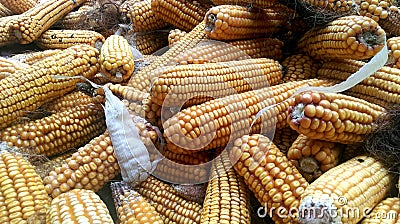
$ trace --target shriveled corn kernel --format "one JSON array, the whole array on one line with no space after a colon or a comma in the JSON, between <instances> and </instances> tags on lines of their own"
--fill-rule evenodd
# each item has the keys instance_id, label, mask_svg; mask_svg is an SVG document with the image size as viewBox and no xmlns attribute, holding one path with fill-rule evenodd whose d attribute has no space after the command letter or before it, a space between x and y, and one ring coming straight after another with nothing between
<instances>
[{"instance_id":1,"label":"shriveled corn kernel","mask_svg":"<svg viewBox=\"0 0 400 224\"><path fill-rule=\"evenodd\" d=\"M291 163L295 165L296 167L310 183L317 178L323 173L335 166L339 163L339 159L342 151L344 147L342 144L312 139L304 135L300 134L289 149L287 153L287 157Z\"/></svg>"},{"instance_id":2,"label":"shriveled corn kernel","mask_svg":"<svg viewBox=\"0 0 400 224\"><path fill-rule=\"evenodd\" d=\"M220 5L210 8L204 18L206 23L205 32L211 39L222 40L236 40L256 37L271 34L277 33L287 20L285 15L280 13L272 8L262 10L254 8L249 10L248 7L236 5Z\"/></svg>"},{"instance_id":3,"label":"shriveled corn kernel","mask_svg":"<svg viewBox=\"0 0 400 224\"><path fill-rule=\"evenodd\" d=\"M295 98L291 103L287 120L291 128L297 131L298 133L303 134L313 139L317 139L334 142L345 143L353 143L362 141L366 134L371 133L375 128L377 124L374 122L381 114L385 112L385 109L379 106L357 98L337 93L329 93L311 92L307 91L299 94Z\"/></svg>"},{"instance_id":4,"label":"shriveled corn kernel","mask_svg":"<svg viewBox=\"0 0 400 224\"><path fill-rule=\"evenodd\" d=\"M382 19L379 20L379 23L384 30L389 34L393 35L394 36L399 36L400 34L400 12L399 6L398 2L397 5L390 5L390 6L387 11L389 12L385 13L383 10L381 15L387 16L386 18Z\"/></svg>"},{"instance_id":5,"label":"shriveled corn kernel","mask_svg":"<svg viewBox=\"0 0 400 224\"><path fill-rule=\"evenodd\" d=\"M177 28L187 31L190 31L202 21L208 9L208 5L204 5L200 2L189 0L175 0L171 1L163 0L151 0L151 9L157 17L170 24Z\"/></svg>"},{"instance_id":6,"label":"shriveled corn kernel","mask_svg":"<svg viewBox=\"0 0 400 224\"><path fill-rule=\"evenodd\" d=\"M391 179L391 175L386 167L380 162L371 157L363 156L358 156L329 170L323 174L307 187L301 197L299 210L301 215L299 219L300 223L320 222L339 223L358 223L363 217L363 213L367 209L371 209L383 199L389 191ZM354 213L356 208L359 213Z\"/></svg>"},{"instance_id":7,"label":"shriveled corn kernel","mask_svg":"<svg viewBox=\"0 0 400 224\"><path fill-rule=\"evenodd\" d=\"M92 46L99 50L104 43L105 39L100 33L94 31L88 30L46 30L34 43L39 47L43 49L64 49L75 45L82 44L86 44Z\"/></svg>"},{"instance_id":8,"label":"shriveled corn kernel","mask_svg":"<svg viewBox=\"0 0 400 224\"><path fill-rule=\"evenodd\" d=\"M193 47L203 39L205 38L204 30L205 24L204 22L201 22L178 43L173 46L166 52L161 56L156 58L150 65L145 67L139 72L129 80L128 86L134 87L138 90L148 93L150 84L153 79L156 78L153 74L153 71L166 65L170 63L172 59L186 50Z\"/></svg>"},{"instance_id":9,"label":"shriveled corn kernel","mask_svg":"<svg viewBox=\"0 0 400 224\"><path fill-rule=\"evenodd\" d=\"M226 151L224 151L221 156L215 159L211 168L210 180L207 189L203 207L202 209L200 222L203 224L214 223L250 224L250 198L248 190L242 176L236 173L233 167Z\"/></svg>"},{"instance_id":10,"label":"shriveled corn kernel","mask_svg":"<svg viewBox=\"0 0 400 224\"><path fill-rule=\"evenodd\" d=\"M160 215L150 203L136 191L130 187L124 182L114 182L110 185L114 201L118 215L119 220L121 224L129 224L133 223L140 224L160 224L164 223L162 220Z\"/></svg>"},{"instance_id":11,"label":"shriveled corn kernel","mask_svg":"<svg viewBox=\"0 0 400 224\"><path fill-rule=\"evenodd\" d=\"M296 223L298 220L298 210L300 202L300 197L307 187L308 183L302 176L295 166L290 163L285 155L266 137L258 134L252 135L245 135L235 140L232 148L230 152L231 161L234 163L234 167L238 174L244 177L244 181L264 208L267 208L267 214L272 215L272 219L277 223Z\"/></svg>"},{"instance_id":12,"label":"shriveled corn kernel","mask_svg":"<svg viewBox=\"0 0 400 224\"><path fill-rule=\"evenodd\" d=\"M297 43L297 48L301 51L316 59L325 58L355 59L358 60L371 58L383 48L386 34L376 21L370 18L362 16L344 16L346 17L341 17L329 23L325 26L321 28L317 27L307 31Z\"/></svg>"},{"instance_id":13,"label":"shriveled corn kernel","mask_svg":"<svg viewBox=\"0 0 400 224\"><path fill-rule=\"evenodd\" d=\"M398 223L400 219L399 215L400 213L400 198L396 197L390 197L392 198L387 198L383 200L372 209L371 213L369 213L367 217L361 221L361 224L385 224Z\"/></svg>"},{"instance_id":14,"label":"shriveled corn kernel","mask_svg":"<svg viewBox=\"0 0 400 224\"><path fill-rule=\"evenodd\" d=\"M0 152L0 208L1 220L5 223L18 223L25 224L30 223L29 220L32 219L40 220L44 218L47 210L50 203L50 199L46 193L42 180L36 172L34 168L22 155L13 153L6 151L7 147L2 146L2 150Z\"/></svg>"},{"instance_id":15,"label":"shriveled corn kernel","mask_svg":"<svg viewBox=\"0 0 400 224\"><path fill-rule=\"evenodd\" d=\"M58 0L56 1L42 1L40 2L30 9L22 14L18 15L12 22L12 30L17 38L20 44L27 44L32 42L37 39L40 35L51 27L54 23L65 15L73 9L87 0Z\"/></svg>"},{"instance_id":16,"label":"shriveled corn kernel","mask_svg":"<svg viewBox=\"0 0 400 224\"><path fill-rule=\"evenodd\" d=\"M113 222L112 218L106 205L100 198L96 193L90 190L82 189L74 189L62 194L52 200L50 207L47 212L46 219L46 223L97 223L112 224Z\"/></svg>"},{"instance_id":17,"label":"shriveled corn kernel","mask_svg":"<svg viewBox=\"0 0 400 224\"><path fill-rule=\"evenodd\" d=\"M14 146L23 153L34 154L39 154L49 156L60 154L72 148L75 148L89 141L89 140L105 131L106 127L104 113L100 104L88 104L86 105L80 105L65 111L57 113L39 120L32 121L28 123L17 124L0 131L1 140L10 146Z\"/></svg>"},{"instance_id":18,"label":"shriveled corn kernel","mask_svg":"<svg viewBox=\"0 0 400 224\"><path fill-rule=\"evenodd\" d=\"M398 78L400 75L400 69L392 68L384 66L373 74L345 92L346 94L354 96L382 106L387 106L394 103L399 105L400 101L400 81ZM346 80L350 75L357 71L366 64L365 62L353 60L342 60L338 59L336 60L331 60L323 63L317 73L319 78L324 78L338 81L339 82Z\"/></svg>"},{"instance_id":19,"label":"shriveled corn kernel","mask_svg":"<svg viewBox=\"0 0 400 224\"><path fill-rule=\"evenodd\" d=\"M164 21L156 15L152 9L151 4L151 0L127 0L121 5L119 9L123 17L127 17L131 23L131 27L134 32L143 32L157 30L168 26L168 23Z\"/></svg>"},{"instance_id":20,"label":"shriveled corn kernel","mask_svg":"<svg viewBox=\"0 0 400 224\"><path fill-rule=\"evenodd\" d=\"M87 45L77 45L64 50L57 54L42 60L40 63L35 64L26 69L17 72L13 75L0 80L0 86L2 93L0 97L0 128L6 128L29 111L33 111L45 103L61 96L71 91L80 80L76 79L55 79L52 75L68 76L68 77L80 75L89 78L95 74L98 70L99 66L97 59L99 52L94 48Z\"/></svg>"},{"instance_id":21,"label":"shriveled corn kernel","mask_svg":"<svg viewBox=\"0 0 400 224\"><path fill-rule=\"evenodd\" d=\"M140 184L137 190L151 205L155 207L157 212L160 213L163 219L164 223L200 223L200 215L202 207L201 205L194 202L188 201L179 196L177 192L169 185L151 176L150 175L147 179Z\"/></svg>"},{"instance_id":22,"label":"shriveled corn kernel","mask_svg":"<svg viewBox=\"0 0 400 224\"><path fill-rule=\"evenodd\" d=\"M168 38L168 45L171 46L182 39L187 33L188 32L178 29L173 29L169 31Z\"/></svg>"},{"instance_id":23,"label":"shriveled corn kernel","mask_svg":"<svg viewBox=\"0 0 400 224\"><path fill-rule=\"evenodd\" d=\"M222 62L202 64L196 64L172 66L165 67L153 72L161 74L155 74L158 78L153 82L151 94L153 102L164 106L175 107L184 104L185 107L206 102L211 99L224 97L233 94L237 94L248 91L262 88L266 86L278 84L282 76L282 68L278 61L271 59L261 58L259 59L251 59L236 61Z\"/></svg>"},{"instance_id":24,"label":"shriveled corn kernel","mask_svg":"<svg viewBox=\"0 0 400 224\"><path fill-rule=\"evenodd\" d=\"M101 48L100 60L101 70L111 81L116 82L121 82L130 78L134 70L134 58L132 52L131 46L125 38L121 36L116 35L112 35L107 38L105 42Z\"/></svg>"},{"instance_id":25,"label":"shriveled corn kernel","mask_svg":"<svg viewBox=\"0 0 400 224\"><path fill-rule=\"evenodd\" d=\"M314 78L317 76L317 71L320 66L317 61L313 59L309 56L304 54L295 54L287 57L282 61L282 65L284 70L283 75L282 82L297 81Z\"/></svg>"},{"instance_id":26,"label":"shriveled corn kernel","mask_svg":"<svg viewBox=\"0 0 400 224\"><path fill-rule=\"evenodd\" d=\"M176 191L178 195L187 200L195 202L199 204L203 204L206 194L208 183L203 183L201 184L175 184L171 185Z\"/></svg>"},{"instance_id":27,"label":"shriveled corn kernel","mask_svg":"<svg viewBox=\"0 0 400 224\"><path fill-rule=\"evenodd\" d=\"M294 100L293 98L284 102L283 101L288 98L299 88L305 86L312 86L329 85L330 81L318 80L313 79L295 82L291 82L237 94L230 95L222 98L211 100L201 104L187 108L179 112L167 120L163 123L164 133L167 143L167 148L175 153L188 154L198 151L202 151L226 146L230 139L234 139L249 133L258 133L262 130L266 132L276 128L282 128L288 125L286 121L288 114L289 102ZM250 125L258 111L265 107L282 102L278 107L273 107L261 116L250 129Z\"/></svg>"}]
</instances>

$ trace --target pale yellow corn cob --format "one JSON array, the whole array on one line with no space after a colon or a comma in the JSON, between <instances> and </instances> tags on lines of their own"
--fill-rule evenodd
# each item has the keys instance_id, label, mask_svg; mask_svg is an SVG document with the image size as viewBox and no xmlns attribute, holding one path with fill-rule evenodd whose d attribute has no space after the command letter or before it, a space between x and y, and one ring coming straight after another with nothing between
<instances>
[{"instance_id":1,"label":"pale yellow corn cob","mask_svg":"<svg viewBox=\"0 0 400 224\"><path fill-rule=\"evenodd\" d=\"M390 187L391 175L386 167L380 162L371 157L363 156L358 156L329 170L323 174L306 188L304 193L301 196L300 206L299 210L304 213L300 217L300 223L320 222L339 223L358 223L363 217L363 212L367 209L371 209L383 199L384 199Z\"/></svg>"},{"instance_id":2,"label":"pale yellow corn cob","mask_svg":"<svg viewBox=\"0 0 400 224\"><path fill-rule=\"evenodd\" d=\"M116 82L120 82L126 80L130 78L134 70L134 59L131 47L127 40L123 36L113 35L108 37L105 42L101 48L100 60L101 70L111 81Z\"/></svg>"},{"instance_id":3,"label":"pale yellow corn cob","mask_svg":"<svg viewBox=\"0 0 400 224\"><path fill-rule=\"evenodd\" d=\"M105 39L101 34L94 31L88 30L46 30L34 43L39 47L43 49L64 49L75 45L82 44L86 44L96 48L97 48L99 51L105 40Z\"/></svg>"},{"instance_id":4,"label":"pale yellow corn cob","mask_svg":"<svg viewBox=\"0 0 400 224\"><path fill-rule=\"evenodd\" d=\"M83 189L74 189L60 195L52 200L50 207L46 215L46 223L97 223L112 224L113 222L112 218L106 205L94 191Z\"/></svg>"}]
</instances>

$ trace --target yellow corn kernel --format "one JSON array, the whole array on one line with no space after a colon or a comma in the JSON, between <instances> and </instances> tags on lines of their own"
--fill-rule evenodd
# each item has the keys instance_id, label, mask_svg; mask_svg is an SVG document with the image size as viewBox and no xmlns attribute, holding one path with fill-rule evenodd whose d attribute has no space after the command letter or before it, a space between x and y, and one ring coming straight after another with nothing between
<instances>
[{"instance_id":1,"label":"yellow corn kernel","mask_svg":"<svg viewBox=\"0 0 400 224\"><path fill-rule=\"evenodd\" d=\"M15 59L0 57L0 79L2 79L9 76L14 74L16 71L20 71L26 69L30 67L28 64L14 60Z\"/></svg>"},{"instance_id":2,"label":"yellow corn kernel","mask_svg":"<svg viewBox=\"0 0 400 224\"><path fill-rule=\"evenodd\" d=\"M392 67L400 69L400 37L392 37L387 40L387 43L388 49L390 52L389 56L389 60L391 60L391 67Z\"/></svg>"},{"instance_id":3,"label":"yellow corn kernel","mask_svg":"<svg viewBox=\"0 0 400 224\"><path fill-rule=\"evenodd\" d=\"M273 138L273 142L286 156L286 154L293 143L297 138L299 134L295 131L293 130L289 127L285 127L285 128L276 129Z\"/></svg>"},{"instance_id":4,"label":"yellow corn kernel","mask_svg":"<svg viewBox=\"0 0 400 224\"><path fill-rule=\"evenodd\" d=\"M41 110L51 113L57 113L67 111L80 105L85 105L93 103L95 103L94 98L80 91L75 91L47 103L40 107L40 111ZM96 108L99 109L101 108Z\"/></svg>"},{"instance_id":5,"label":"yellow corn kernel","mask_svg":"<svg viewBox=\"0 0 400 224\"><path fill-rule=\"evenodd\" d=\"M25 63L29 65L32 65L40 61L45 58L50 57L61 52L63 50L59 49L52 49L50 50L38 51L22 53L14 55L9 59L11 59L16 60L20 62Z\"/></svg>"},{"instance_id":6,"label":"yellow corn kernel","mask_svg":"<svg viewBox=\"0 0 400 224\"><path fill-rule=\"evenodd\" d=\"M361 221L361 224L385 224L398 223L400 218L399 216L400 212L400 198L396 197L390 197L392 198L387 198L383 200L373 208L371 212L366 218Z\"/></svg>"},{"instance_id":7,"label":"yellow corn kernel","mask_svg":"<svg viewBox=\"0 0 400 224\"><path fill-rule=\"evenodd\" d=\"M4 5L5 4L0 3L0 18L3 17L14 15L14 12L13 12Z\"/></svg>"},{"instance_id":8,"label":"yellow corn kernel","mask_svg":"<svg viewBox=\"0 0 400 224\"><path fill-rule=\"evenodd\" d=\"M168 38L168 45L171 46L175 43L177 42L184 37L187 33L188 32L178 29L173 29L169 31Z\"/></svg>"},{"instance_id":9,"label":"yellow corn kernel","mask_svg":"<svg viewBox=\"0 0 400 224\"><path fill-rule=\"evenodd\" d=\"M282 61L282 65L284 69L284 73L283 77L282 82L297 81L303 80L306 79L316 78L318 69L320 66L317 61L312 59L310 56L303 54L295 54L287 57Z\"/></svg>"},{"instance_id":10,"label":"yellow corn kernel","mask_svg":"<svg viewBox=\"0 0 400 224\"><path fill-rule=\"evenodd\" d=\"M129 37L130 36L126 37L135 48L145 55L150 55L154 53L158 50L168 45L167 38L168 33L167 33L163 31L148 31L150 32L138 33L133 33L133 36Z\"/></svg>"},{"instance_id":11,"label":"yellow corn kernel","mask_svg":"<svg viewBox=\"0 0 400 224\"><path fill-rule=\"evenodd\" d=\"M0 4L4 5L4 6L10 10L15 14L21 14L30 9L34 7L38 2L38 0L0 0Z\"/></svg>"}]
</instances>

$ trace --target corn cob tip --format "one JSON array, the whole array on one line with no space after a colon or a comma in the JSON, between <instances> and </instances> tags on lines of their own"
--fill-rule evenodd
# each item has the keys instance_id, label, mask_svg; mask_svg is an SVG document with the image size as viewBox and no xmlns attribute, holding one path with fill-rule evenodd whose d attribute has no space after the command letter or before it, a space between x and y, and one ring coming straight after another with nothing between
<instances>
[{"instance_id":1,"label":"corn cob tip","mask_svg":"<svg viewBox=\"0 0 400 224\"><path fill-rule=\"evenodd\" d=\"M322 194L320 198L316 198L313 196L309 195L301 199L301 203L299 207L299 223L304 224L319 224L338 223L342 223L340 217L336 215L334 211L339 211L335 204L333 199L327 194Z\"/></svg>"}]
</instances>

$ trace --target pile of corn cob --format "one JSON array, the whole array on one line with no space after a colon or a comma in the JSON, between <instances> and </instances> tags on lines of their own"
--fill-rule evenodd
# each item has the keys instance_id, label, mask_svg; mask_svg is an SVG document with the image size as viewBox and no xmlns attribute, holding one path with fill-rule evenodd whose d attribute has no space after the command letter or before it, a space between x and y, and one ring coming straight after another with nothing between
<instances>
[{"instance_id":1,"label":"pile of corn cob","mask_svg":"<svg viewBox=\"0 0 400 224\"><path fill-rule=\"evenodd\" d=\"M379 126L379 119L393 104L400 104L400 3L395 0L328 1L296 0L197 0L0 0L0 64L0 221L7 223L391 223L400 222L400 201L395 188L398 181L386 163L363 151L363 143ZM104 107L105 100L103 89L94 87L74 76L82 76L97 84L106 86L125 104L152 161L160 154L164 157L146 180L132 187L121 180L122 166L114 151L112 136L107 128ZM296 91L308 87L329 87L344 81L379 55L379 59L386 58L373 74L345 92ZM109 187L114 201L105 201L95 193Z\"/></svg>"}]
</instances>

